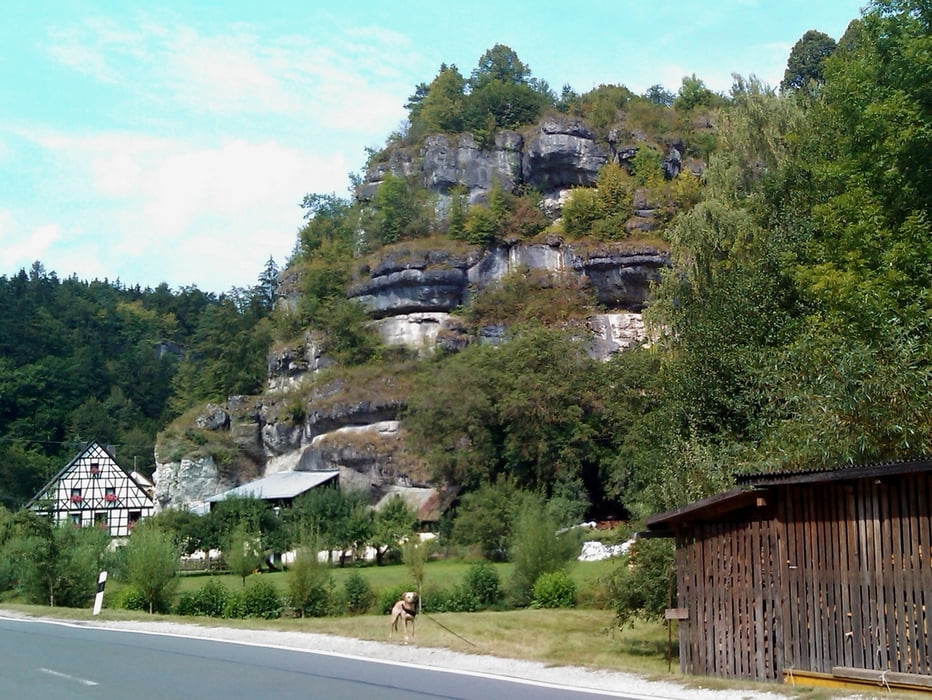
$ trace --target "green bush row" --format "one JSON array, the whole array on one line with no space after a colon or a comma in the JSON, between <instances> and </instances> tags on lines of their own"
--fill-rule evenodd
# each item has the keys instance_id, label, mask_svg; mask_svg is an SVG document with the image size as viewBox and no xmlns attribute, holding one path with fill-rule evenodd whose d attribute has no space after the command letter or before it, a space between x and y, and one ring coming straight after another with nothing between
<instances>
[{"instance_id":1,"label":"green bush row","mask_svg":"<svg viewBox=\"0 0 932 700\"><path fill-rule=\"evenodd\" d=\"M289 595L281 595L272 582L261 580L241 590L230 589L219 579L211 578L197 590L183 593L173 608L164 600L155 606L157 612L221 618L250 618L273 619L281 617L288 608L294 615L316 617L375 612L389 614L394 604L410 586L403 584L386 589L377 596L363 575L353 571L338 592L330 574L318 577L306 586L291 586ZM491 563L483 561L473 564L462 583L449 588L428 588L424 593L422 602L423 612L471 612L508 606L498 574ZM540 575L535 585L531 604L538 607L573 607L576 603L576 585L564 571ZM148 603L142 593L133 586L127 586L121 593L117 605L127 609L148 610Z\"/></svg>"}]
</instances>

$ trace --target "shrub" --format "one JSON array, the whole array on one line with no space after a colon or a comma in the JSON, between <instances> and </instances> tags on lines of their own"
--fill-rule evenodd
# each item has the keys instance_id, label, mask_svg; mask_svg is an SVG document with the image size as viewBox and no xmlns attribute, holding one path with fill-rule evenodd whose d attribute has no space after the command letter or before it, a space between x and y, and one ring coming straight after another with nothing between
<instances>
[{"instance_id":1,"label":"shrub","mask_svg":"<svg viewBox=\"0 0 932 700\"><path fill-rule=\"evenodd\" d=\"M344 583L343 598L344 608L351 614L361 614L368 611L375 601L375 596L368 581L357 571L353 571Z\"/></svg>"},{"instance_id":2,"label":"shrub","mask_svg":"<svg viewBox=\"0 0 932 700\"><path fill-rule=\"evenodd\" d=\"M381 614L390 614L394 603L401 599L404 592L411 589L409 585L401 584L388 589L383 590L379 596L378 603L378 609Z\"/></svg>"},{"instance_id":3,"label":"shrub","mask_svg":"<svg viewBox=\"0 0 932 700\"><path fill-rule=\"evenodd\" d=\"M225 602L222 617L229 619L238 619L246 617L245 599L245 591L231 591L229 596Z\"/></svg>"},{"instance_id":4,"label":"shrub","mask_svg":"<svg viewBox=\"0 0 932 700\"><path fill-rule=\"evenodd\" d=\"M301 548L295 561L289 569L287 576L290 606L302 616L322 617L330 613L332 605L332 596L333 581L326 569L317 560L316 553L317 549L316 545Z\"/></svg>"},{"instance_id":5,"label":"shrub","mask_svg":"<svg viewBox=\"0 0 932 700\"><path fill-rule=\"evenodd\" d=\"M473 565L467 573L464 583L465 588L477 599L480 605L487 607L497 604L501 597L501 585L499 576L494 566L485 560Z\"/></svg>"},{"instance_id":6,"label":"shrub","mask_svg":"<svg viewBox=\"0 0 932 700\"><path fill-rule=\"evenodd\" d=\"M129 610L148 610L148 603L145 593L138 588L132 585L127 585L121 592L118 597L116 602L119 607Z\"/></svg>"},{"instance_id":7,"label":"shrub","mask_svg":"<svg viewBox=\"0 0 932 700\"><path fill-rule=\"evenodd\" d=\"M578 539L572 531L558 536L556 532L557 526L542 500L535 496L526 496L519 511L514 530L512 552L513 568L510 591L514 605L527 605L532 601L534 584L541 575L564 569L574 557L577 550Z\"/></svg>"},{"instance_id":8,"label":"shrub","mask_svg":"<svg viewBox=\"0 0 932 700\"><path fill-rule=\"evenodd\" d=\"M284 606L275 586L272 582L265 580L259 580L243 592L243 608L245 617L268 619L275 619L281 616Z\"/></svg>"},{"instance_id":9,"label":"shrub","mask_svg":"<svg viewBox=\"0 0 932 700\"><path fill-rule=\"evenodd\" d=\"M211 578L206 584L196 591L182 594L176 607L176 613L180 615L188 615L218 617L223 616L226 604L230 596L230 592L227 588L219 579Z\"/></svg>"},{"instance_id":10,"label":"shrub","mask_svg":"<svg viewBox=\"0 0 932 700\"><path fill-rule=\"evenodd\" d=\"M661 620L665 609L669 607L672 593L675 589L674 574L674 550L671 542L663 539L637 539L611 577L610 588L615 603L616 623L621 628L633 623L635 619Z\"/></svg>"},{"instance_id":11,"label":"shrub","mask_svg":"<svg viewBox=\"0 0 932 700\"><path fill-rule=\"evenodd\" d=\"M422 603L424 612L476 612L482 607L479 599L465 584L448 589L431 589L425 593Z\"/></svg>"},{"instance_id":12,"label":"shrub","mask_svg":"<svg viewBox=\"0 0 932 700\"><path fill-rule=\"evenodd\" d=\"M542 574L535 583L533 591L532 605L543 608L563 608L576 607L576 585L572 578L563 569L553 572Z\"/></svg>"}]
</instances>

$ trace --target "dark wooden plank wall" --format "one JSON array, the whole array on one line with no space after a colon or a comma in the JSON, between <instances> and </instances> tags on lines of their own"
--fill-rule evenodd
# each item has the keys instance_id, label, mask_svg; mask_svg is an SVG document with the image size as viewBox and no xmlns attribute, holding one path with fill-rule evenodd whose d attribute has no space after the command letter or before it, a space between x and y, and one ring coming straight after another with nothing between
<instances>
[{"instance_id":1,"label":"dark wooden plank wall","mask_svg":"<svg viewBox=\"0 0 932 700\"><path fill-rule=\"evenodd\" d=\"M778 517L786 526L788 553L785 571L787 593L780 616L793 631L785 635L785 667L830 673L833 666L841 666L932 675L927 604L932 604L932 561L930 557L930 480L925 473L888 479L787 487L778 496Z\"/></svg>"},{"instance_id":2,"label":"dark wooden plank wall","mask_svg":"<svg viewBox=\"0 0 932 700\"><path fill-rule=\"evenodd\" d=\"M749 678L777 679L781 665L782 647L779 637L780 626L774 618L777 580L772 571L776 563L776 545L772 522L764 521L704 524L694 537L681 537L677 544L677 589L679 605L688 608L689 617L679 623L681 668L688 673Z\"/></svg>"},{"instance_id":3,"label":"dark wooden plank wall","mask_svg":"<svg viewBox=\"0 0 932 700\"><path fill-rule=\"evenodd\" d=\"M932 603L932 527L929 504L932 497L932 480L926 473L893 478L776 487L772 495L775 516L730 523L697 523L680 533L677 542L677 605L688 609L689 617L679 623L681 667L686 673L775 680L794 669L829 673L834 665L932 675L932 643L929 638L929 607Z\"/></svg>"}]
</instances>

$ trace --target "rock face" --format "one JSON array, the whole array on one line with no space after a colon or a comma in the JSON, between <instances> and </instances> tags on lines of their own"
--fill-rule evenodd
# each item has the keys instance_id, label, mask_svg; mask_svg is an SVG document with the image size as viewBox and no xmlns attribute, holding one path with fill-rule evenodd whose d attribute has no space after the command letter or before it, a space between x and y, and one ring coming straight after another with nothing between
<instances>
[{"instance_id":1,"label":"rock face","mask_svg":"<svg viewBox=\"0 0 932 700\"><path fill-rule=\"evenodd\" d=\"M588 317L588 355L599 360L647 340L640 312L649 298L650 286L669 263L667 253L656 248L606 244L599 247L568 244L556 237L542 243L513 245L490 250L408 250L402 245L387 250L347 292L368 310L374 326L386 344L407 347L425 356L439 348L455 352L472 342L496 344L504 342L508 329L503 325L484 326L471 337L461 318L451 313L468 303L471 295L514 271L535 270L586 279L599 305L608 311ZM323 347L310 332L301 338L268 354L268 392L261 397L231 397L225 405L209 404L194 421L198 429L225 433L258 470L254 477L289 470L339 469L342 485L367 489L374 502L392 487L431 487L429 471L407 448L400 417L405 401L392 390L390 377L378 385L368 382L360 394L341 380L303 390L303 379L330 365ZM162 461L157 458L156 497L159 507L186 507L239 484L226 482L211 458Z\"/></svg>"},{"instance_id":2,"label":"rock face","mask_svg":"<svg viewBox=\"0 0 932 700\"><path fill-rule=\"evenodd\" d=\"M633 133L634 142L622 142L617 129L606 139L601 139L580 119L567 116L547 117L527 135L512 131L499 131L490 147L482 148L471 134L450 135L437 134L427 137L419 147L396 147L391 149L386 160L371 167L355 194L361 201L370 201L386 174L416 178L430 191L445 197L456 186L466 187L469 203L483 202L495 183L511 193L524 184L541 192L550 210L557 208L561 193L575 186L594 186L599 169L610 161L629 166L646 137ZM680 173L685 146L680 140L664 146L662 164L665 177L674 178Z\"/></svg>"},{"instance_id":3,"label":"rock face","mask_svg":"<svg viewBox=\"0 0 932 700\"><path fill-rule=\"evenodd\" d=\"M362 304L373 318L382 319L406 317L408 326L413 322L434 334L439 333L443 317L437 316L437 312L449 312L467 303L470 294L499 280L507 274L519 270L541 270L585 276L594 290L597 302L609 308L641 311L649 296L650 285L660 279L660 270L669 265L669 256L665 251L650 247L605 246L594 250L590 247L564 243L557 237L543 244L521 244L493 249L482 254L458 256L422 255L373 267L366 278L358 281L348 290L348 296ZM411 346L417 348L423 344L425 333L404 335L412 340ZM390 342L392 324L383 323L383 338Z\"/></svg>"},{"instance_id":4,"label":"rock face","mask_svg":"<svg viewBox=\"0 0 932 700\"><path fill-rule=\"evenodd\" d=\"M596 183L598 171L614 156L607 146L597 142L594 133L579 120L565 119L548 119L541 123L533 137L527 143L522 160L522 180L544 192L562 189L573 186L590 186Z\"/></svg>"},{"instance_id":5,"label":"rock face","mask_svg":"<svg viewBox=\"0 0 932 700\"><path fill-rule=\"evenodd\" d=\"M372 325L387 345L402 346L424 356L439 349L456 353L471 343L499 344L505 342L508 328L500 323L470 330L457 313L476 293L514 272L535 271L561 279L576 277L577 286L590 289L597 304L605 311L586 318L589 356L601 359L647 340L640 313L649 300L650 288L670 262L666 250L645 245L568 243L554 236L540 242L507 244L490 250L453 243L433 249L399 244L383 250L378 259L360 271L346 295L366 308ZM429 470L407 449L401 416L404 400L386 379L380 387L363 378L353 394L337 382L307 389L306 378L331 366L324 344L310 331L291 343L274 347L268 355L268 391L261 397L233 397L224 405L209 405L196 420L198 430L220 432L255 469L238 472L234 481L281 471L339 468L342 486L368 489L374 502L390 488L431 486ZM370 201L386 174L418 179L443 201L455 186L465 186L470 203L483 202L496 184L511 192L528 185L542 191L548 215L557 216L571 186L595 186L598 172L607 162L629 163L645 140L642 135L614 133L602 140L580 120L568 117L548 118L528 132L501 131L485 149L470 134L429 136L419 147L391 149L387 158L371 168L355 196ZM158 507L186 507L233 486L211 457L161 461L157 454L156 495ZM674 177L685 167L695 172L696 164L683 162L684 144L672 143L663 150L664 175ZM635 214L627 224L634 230L650 230L656 223L646 195L635 194ZM290 270L282 276L283 308L296 308L301 275Z\"/></svg>"},{"instance_id":6,"label":"rock face","mask_svg":"<svg viewBox=\"0 0 932 700\"><path fill-rule=\"evenodd\" d=\"M212 457L193 459L184 458L177 462L162 461L156 452L157 468L154 481L155 485L154 496L157 510L169 507L186 509L201 506L204 500L233 485L224 485L219 478L219 471L217 465Z\"/></svg>"}]
</instances>

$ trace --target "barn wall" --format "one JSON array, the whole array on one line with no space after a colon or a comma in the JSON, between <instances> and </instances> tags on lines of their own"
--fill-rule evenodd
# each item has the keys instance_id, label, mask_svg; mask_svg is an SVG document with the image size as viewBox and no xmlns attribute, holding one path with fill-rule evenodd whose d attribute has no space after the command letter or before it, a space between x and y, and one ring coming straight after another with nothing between
<instances>
[{"instance_id":1,"label":"barn wall","mask_svg":"<svg viewBox=\"0 0 932 700\"><path fill-rule=\"evenodd\" d=\"M777 615L778 595L776 568L777 543L772 520L758 519L747 522L701 524L691 530L693 536L681 536L677 543L677 581L678 604L688 609L688 619L681 621L679 627L681 668L688 673L746 678L778 679L782 666L782 643Z\"/></svg>"},{"instance_id":2,"label":"barn wall","mask_svg":"<svg viewBox=\"0 0 932 700\"><path fill-rule=\"evenodd\" d=\"M683 672L705 675L778 680L786 669L830 673L835 666L932 675L932 642L929 631L932 597L932 525L929 505L932 500L932 479L926 472L895 477L777 486L768 497L773 511L750 510L735 522L693 523L681 527L677 540L677 605L687 609L689 618L680 622L680 659Z\"/></svg>"},{"instance_id":3,"label":"barn wall","mask_svg":"<svg viewBox=\"0 0 932 700\"><path fill-rule=\"evenodd\" d=\"M779 500L779 517L786 525L786 565L784 586L785 658L786 667L830 673L833 665L921 674L932 674L928 604L932 604L932 536L929 519L930 479L925 473L886 479L865 479L854 482L786 487Z\"/></svg>"}]
</instances>

